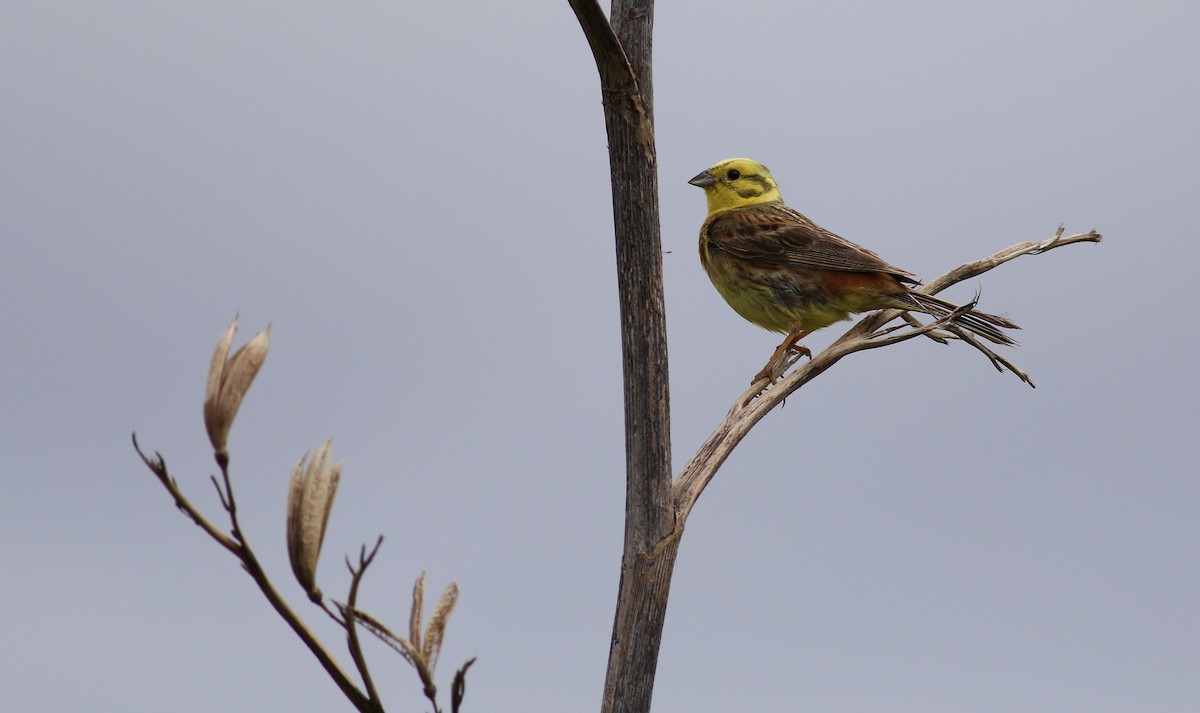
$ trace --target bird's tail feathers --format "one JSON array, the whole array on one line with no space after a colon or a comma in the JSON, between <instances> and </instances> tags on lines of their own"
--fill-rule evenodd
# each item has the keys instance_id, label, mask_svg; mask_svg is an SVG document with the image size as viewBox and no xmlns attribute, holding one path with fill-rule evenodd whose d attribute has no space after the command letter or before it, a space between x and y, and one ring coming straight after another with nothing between
<instances>
[{"instance_id":1,"label":"bird's tail feathers","mask_svg":"<svg viewBox=\"0 0 1200 713\"><path fill-rule=\"evenodd\" d=\"M1013 346L1018 343L1001 330L1006 329L1021 329L1018 325L1003 317L974 309L973 304L970 310L953 319L952 323L994 343ZM940 319L959 309L958 305L934 296L913 291L908 293L912 304L919 310Z\"/></svg>"}]
</instances>

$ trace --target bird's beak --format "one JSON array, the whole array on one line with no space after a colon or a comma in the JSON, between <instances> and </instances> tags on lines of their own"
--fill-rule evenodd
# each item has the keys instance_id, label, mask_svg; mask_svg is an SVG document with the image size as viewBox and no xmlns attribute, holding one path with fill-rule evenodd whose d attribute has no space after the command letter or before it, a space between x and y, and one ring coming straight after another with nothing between
<instances>
[{"instance_id":1,"label":"bird's beak","mask_svg":"<svg viewBox=\"0 0 1200 713\"><path fill-rule=\"evenodd\" d=\"M690 184L698 187L705 188L714 185L718 180L707 171L704 171L687 182Z\"/></svg>"}]
</instances>

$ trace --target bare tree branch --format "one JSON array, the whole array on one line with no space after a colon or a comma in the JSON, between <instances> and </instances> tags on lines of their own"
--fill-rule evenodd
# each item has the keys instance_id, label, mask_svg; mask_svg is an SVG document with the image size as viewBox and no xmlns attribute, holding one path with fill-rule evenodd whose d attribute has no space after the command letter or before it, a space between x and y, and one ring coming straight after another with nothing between
<instances>
[{"instance_id":1,"label":"bare tree branch","mask_svg":"<svg viewBox=\"0 0 1200 713\"><path fill-rule=\"evenodd\" d=\"M224 489L213 479L223 504L231 519L233 538L218 529L199 512L182 493L168 471L162 456L157 453L152 459L140 449L135 434L132 439L135 449L148 468L152 471L174 499L177 507L187 515L211 537L240 560L244 569L258 586L271 605L299 637L355 708L363 713L378 713L376 709L315 635L274 588L241 530L236 518L236 506L228 471L228 457L218 457L218 463L221 467Z\"/></svg>"},{"instance_id":2,"label":"bare tree branch","mask_svg":"<svg viewBox=\"0 0 1200 713\"><path fill-rule=\"evenodd\" d=\"M881 335L880 327L905 313L899 310L881 310L865 317L827 348L770 388L766 388L766 379L760 380L737 399L726 416L681 472L672 487L676 513L681 529L697 499L728 456L754 425L790 395L849 354L886 345L924 334L934 335L936 329L945 329L987 355L998 368L1007 368L1032 386L1029 376L1009 362L943 319L912 330ZM919 291L934 294L962 281L982 274L1023 255L1037 255L1059 247L1082 242L1101 242L1101 235L1095 231L1064 237L1061 225L1055 235L1043 241L1019 243L985 258L960 266L923 286Z\"/></svg>"},{"instance_id":3,"label":"bare tree branch","mask_svg":"<svg viewBox=\"0 0 1200 713\"><path fill-rule=\"evenodd\" d=\"M347 557L347 565L351 574L351 582L346 606L342 609L349 651L363 681L367 696L375 713L383 713L383 707L369 670L358 635L356 623L356 606L359 586L364 575L381 547L384 538L381 534L368 554L365 544L361 547L357 567L351 565Z\"/></svg>"},{"instance_id":4,"label":"bare tree branch","mask_svg":"<svg viewBox=\"0 0 1200 713\"><path fill-rule=\"evenodd\" d=\"M611 25L596 0L569 0L594 54L600 80L609 145L619 295L621 312L626 452L626 522L621 577L602 706L602 711L649 711L675 552L670 535L677 529L670 499L671 467L666 330L663 298L656 153L654 148L651 69L653 0L612 0Z\"/></svg>"},{"instance_id":5,"label":"bare tree branch","mask_svg":"<svg viewBox=\"0 0 1200 713\"><path fill-rule=\"evenodd\" d=\"M170 477L165 461L160 453L156 452L153 458L149 457L141 450L135 432L132 436L133 446L141 459L167 490L174 500L177 508L185 514L219 544L235 555L240 556L240 545L218 529L199 512L182 493L173 477ZM218 491L224 504L224 496L218 487Z\"/></svg>"},{"instance_id":6,"label":"bare tree branch","mask_svg":"<svg viewBox=\"0 0 1200 713\"><path fill-rule=\"evenodd\" d=\"M412 612L410 617L409 640L400 637L374 617L354 607L353 601L340 606L347 621L361 625L404 658L416 671L423 685L423 692L433 707L433 713L441 713L436 699L437 689L434 679L434 672L448 620L458 597L458 585L452 582L445 590L435 606L425 630L421 631L421 617L424 599L424 572L417 578L413 589ZM452 685L452 710L461 703L461 696L465 689L465 671L475 659L471 659L457 674Z\"/></svg>"}]
</instances>

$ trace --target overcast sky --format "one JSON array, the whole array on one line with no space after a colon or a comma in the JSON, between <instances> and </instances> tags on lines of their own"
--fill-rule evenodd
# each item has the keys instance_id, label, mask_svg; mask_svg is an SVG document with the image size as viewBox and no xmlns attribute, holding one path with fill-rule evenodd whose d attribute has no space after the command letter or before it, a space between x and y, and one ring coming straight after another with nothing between
<instances>
[{"instance_id":1,"label":"overcast sky","mask_svg":"<svg viewBox=\"0 0 1200 713\"><path fill-rule=\"evenodd\" d=\"M388 623L405 621L412 580L424 569L434 593L455 579L462 591L438 671L442 685L472 655L466 711L590 711L600 703L619 570L624 492L620 356L606 147L597 74L568 3L9 1L0 10L0 369L0 439L6 459L0 522L0 709L15 711L350 711L350 706L233 560L182 515L130 448L130 431L163 455L187 495L220 520L200 405L214 340L240 311L240 343L271 323L273 348L231 434L232 472L247 535L277 584L350 668L338 629L305 600L287 565L283 534L286 481L295 460L330 436L345 468L319 573L323 590L342 599L349 581L341 558L382 533L386 538L360 603ZM1012 356L1039 384L1034 391L963 346L915 341L845 359L761 423L724 466L689 520L674 580L654 701L656 711L1195 711L1200 697L1200 542L1195 303L1200 107L1195 3L819 3L690 1L658 4L654 72L676 465L687 461L779 341L736 316L711 287L695 255L704 196L685 181L718 159L746 155L770 165L788 202L828 228L927 278L1016 242L1098 228L1106 241L1021 259L946 294L1010 316L1024 327ZM389 650L368 649L389 711L424 711L416 675ZM814 350L829 344L848 323L809 338Z\"/></svg>"}]
</instances>

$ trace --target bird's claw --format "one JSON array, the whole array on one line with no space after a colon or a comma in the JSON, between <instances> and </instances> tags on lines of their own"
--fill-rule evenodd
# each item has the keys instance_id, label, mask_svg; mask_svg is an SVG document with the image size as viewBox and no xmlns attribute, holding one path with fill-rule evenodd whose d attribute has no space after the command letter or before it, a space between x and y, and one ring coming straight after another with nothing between
<instances>
[{"instance_id":1,"label":"bird's claw","mask_svg":"<svg viewBox=\"0 0 1200 713\"><path fill-rule=\"evenodd\" d=\"M766 379L769 385L773 385L794 362L801 357L812 359L811 350L802 345L796 344L772 357L760 372L752 380L752 385Z\"/></svg>"}]
</instances>

